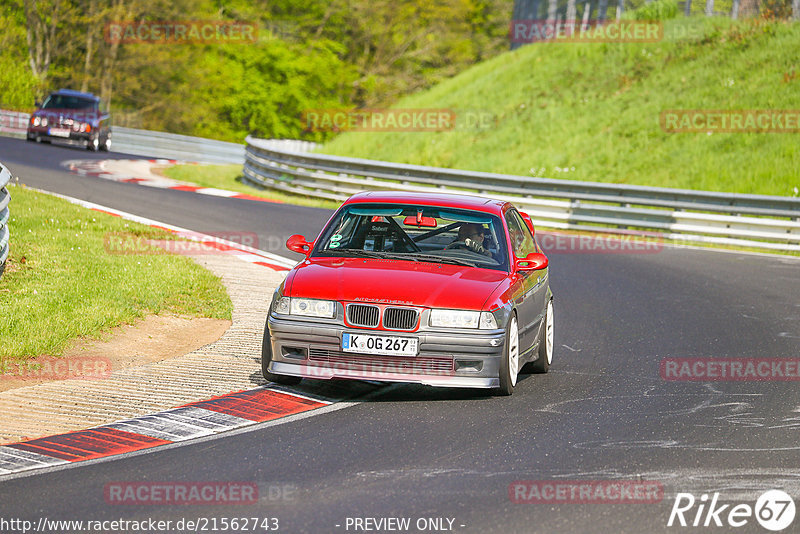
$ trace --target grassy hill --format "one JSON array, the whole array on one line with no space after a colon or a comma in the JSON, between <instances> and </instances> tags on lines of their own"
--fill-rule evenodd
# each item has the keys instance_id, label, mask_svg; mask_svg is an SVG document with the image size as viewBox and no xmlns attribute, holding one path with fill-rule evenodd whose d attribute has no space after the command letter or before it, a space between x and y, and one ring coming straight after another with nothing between
<instances>
[{"instance_id":1,"label":"grassy hill","mask_svg":"<svg viewBox=\"0 0 800 534\"><path fill-rule=\"evenodd\" d=\"M504 54L473 67L427 91L407 97L396 104L397 108L450 108L461 117L469 111L491 115L495 122L488 128L477 128L462 124L447 132L346 132L323 147L324 153L408 163L531 176L791 196L800 188L800 133L666 133L658 121L663 110L684 109L729 110L752 109L800 110L800 24L759 20L733 22L726 18L684 17L665 21L665 39L656 43L536 43Z\"/></svg>"}]
</instances>

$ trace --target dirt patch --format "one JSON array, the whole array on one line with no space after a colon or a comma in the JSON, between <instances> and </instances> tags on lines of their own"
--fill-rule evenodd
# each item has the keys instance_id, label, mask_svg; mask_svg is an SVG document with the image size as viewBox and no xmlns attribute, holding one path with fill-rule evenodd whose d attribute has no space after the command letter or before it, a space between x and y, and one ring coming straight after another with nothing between
<instances>
[{"instance_id":1,"label":"dirt patch","mask_svg":"<svg viewBox=\"0 0 800 534\"><path fill-rule=\"evenodd\" d=\"M47 382L70 379L95 379L107 377L111 372L185 355L218 340L232 324L229 320L202 318L191 318L167 315L153 315L137 321L131 325L124 325L111 330L102 340L77 340L59 359L45 356L30 360L22 364L8 364L0 376L0 392Z\"/></svg>"}]
</instances>

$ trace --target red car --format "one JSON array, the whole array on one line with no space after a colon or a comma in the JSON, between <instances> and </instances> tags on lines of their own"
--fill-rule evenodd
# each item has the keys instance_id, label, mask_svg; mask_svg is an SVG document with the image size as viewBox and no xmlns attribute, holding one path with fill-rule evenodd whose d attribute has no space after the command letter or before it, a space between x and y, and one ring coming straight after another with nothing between
<instances>
[{"instance_id":1,"label":"red car","mask_svg":"<svg viewBox=\"0 0 800 534\"><path fill-rule=\"evenodd\" d=\"M338 378L418 383L449 387L497 388L505 395L512 394L520 370L544 373L550 368L553 352L553 298L548 279L548 260L537 245L531 219L508 202L461 195L395 192L366 192L350 197L333 215L315 242L310 243L298 234L286 241L289 249L307 256L291 270L274 295L262 345L262 370L266 380L291 385L304 378L325 379Z\"/></svg>"}]
</instances>

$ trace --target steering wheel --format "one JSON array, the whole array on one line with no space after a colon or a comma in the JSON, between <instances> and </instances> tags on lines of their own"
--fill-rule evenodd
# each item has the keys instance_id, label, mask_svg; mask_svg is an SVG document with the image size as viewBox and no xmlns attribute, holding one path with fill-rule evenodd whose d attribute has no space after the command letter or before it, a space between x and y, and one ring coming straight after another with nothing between
<instances>
[{"instance_id":1,"label":"steering wheel","mask_svg":"<svg viewBox=\"0 0 800 534\"><path fill-rule=\"evenodd\" d=\"M488 255L488 251L479 243L475 241L470 238L466 238L465 240L461 241L456 241L446 246L445 250L466 249L484 255Z\"/></svg>"}]
</instances>

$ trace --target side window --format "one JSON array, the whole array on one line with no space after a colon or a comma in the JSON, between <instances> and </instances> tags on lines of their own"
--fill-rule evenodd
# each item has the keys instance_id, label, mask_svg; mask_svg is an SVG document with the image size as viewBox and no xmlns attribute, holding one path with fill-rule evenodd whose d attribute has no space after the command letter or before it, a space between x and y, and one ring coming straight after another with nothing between
<instances>
[{"instance_id":1,"label":"side window","mask_svg":"<svg viewBox=\"0 0 800 534\"><path fill-rule=\"evenodd\" d=\"M537 252L536 244L532 234L522 218L516 210L510 210L505 215L506 221L509 231L509 235L515 256L519 258L525 258L528 254Z\"/></svg>"}]
</instances>

